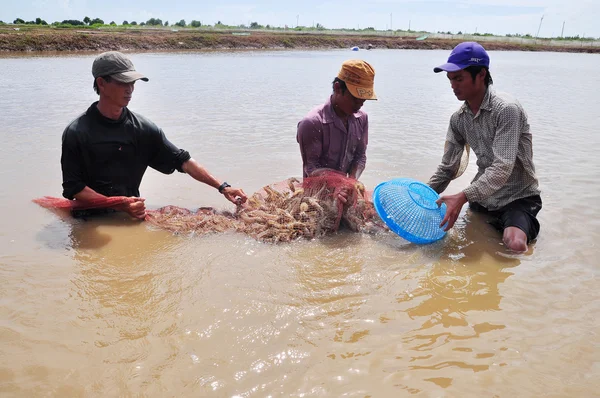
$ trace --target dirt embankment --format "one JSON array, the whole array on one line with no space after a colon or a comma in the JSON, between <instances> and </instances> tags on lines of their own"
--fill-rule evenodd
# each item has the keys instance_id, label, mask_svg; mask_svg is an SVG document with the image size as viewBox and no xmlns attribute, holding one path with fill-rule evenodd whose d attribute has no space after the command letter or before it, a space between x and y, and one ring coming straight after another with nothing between
<instances>
[{"instance_id":1,"label":"dirt embankment","mask_svg":"<svg viewBox=\"0 0 600 398\"><path fill-rule=\"evenodd\" d=\"M251 34L232 32L182 31L143 29L133 30L113 30L109 31L95 30L24 29L18 31L5 26L0 31L0 52L105 51L109 50L132 51L173 50L269 49L338 49L356 46L364 49L370 45L374 48L401 49L451 49L461 40L429 39L419 41L412 37L368 35L321 34L252 32ZM485 47L489 50L553 51L576 52L591 52L600 53L600 47L563 47L540 44L531 45L502 42L486 42Z\"/></svg>"}]
</instances>

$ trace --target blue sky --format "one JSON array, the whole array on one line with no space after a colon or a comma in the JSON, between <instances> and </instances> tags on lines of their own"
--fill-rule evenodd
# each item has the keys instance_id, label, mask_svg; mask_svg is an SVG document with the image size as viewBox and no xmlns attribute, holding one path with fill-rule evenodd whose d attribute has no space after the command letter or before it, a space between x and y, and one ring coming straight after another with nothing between
<instances>
[{"instance_id":1,"label":"blue sky","mask_svg":"<svg viewBox=\"0 0 600 398\"><path fill-rule=\"evenodd\" d=\"M11 23L17 16L25 20L32 20L39 16L49 22L67 19L100 18L107 22L114 21L120 24L125 20L141 22L153 17L172 23L185 19L188 23L194 19L211 25L219 21L231 25L247 24L251 22L276 26L295 26L297 22L301 25L310 26L319 23L328 28L357 28L374 27L381 30L391 27L395 29L410 29L434 32L441 31L491 33L500 34L517 33L535 35L543 15L540 37L560 36L563 23L565 36L575 36L600 37L600 0L422 0L418 1L398 0L307 0L290 2L281 0L159 0L0 0L0 20Z\"/></svg>"}]
</instances>

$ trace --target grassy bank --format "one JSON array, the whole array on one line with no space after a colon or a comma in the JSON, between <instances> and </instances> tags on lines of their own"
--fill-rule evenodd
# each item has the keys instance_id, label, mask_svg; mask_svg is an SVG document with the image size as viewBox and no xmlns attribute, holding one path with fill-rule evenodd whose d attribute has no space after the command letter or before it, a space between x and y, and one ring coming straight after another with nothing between
<instances>
[{"instance_id":1,"label":"grassy bank","mask_svg":"<svg viewBox=\"0 0 600 398\"><path fill-rule=\"evenodd\" d=\"M428 38L424 40L416 40L414 36L389 36L364 34L276 32L254 31L250 32L222 31L158 29L63 29L47 27L27 27L16 30L12 27L5 25L0 28L0 52L46 52L103 51L110 50L133 51L170 50L215 50L238 49L341 49L356 46L364 49L370 46L377 49L450 49L464 39L458 38ZM550 45L542 41L520 43L498 40L484 42L487 50L551 51L600 53L600 46L572 46Z\"/></svg>"}]
</instances>

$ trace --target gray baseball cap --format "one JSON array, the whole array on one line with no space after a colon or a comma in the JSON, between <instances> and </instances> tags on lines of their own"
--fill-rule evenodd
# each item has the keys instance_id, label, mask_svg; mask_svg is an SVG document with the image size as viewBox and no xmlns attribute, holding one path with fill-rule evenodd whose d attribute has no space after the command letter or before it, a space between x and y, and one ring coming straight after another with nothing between
<instances>
[{"instance_id":1,"label":"gray baseball cap","mask_svg":"<svg viewBox=\"0 0 600 398\"><path fill-rule=\"evenodd\" d=\"M108 76L122 83L131 83L139 80L148 81L149 79L142 74L136 71L131 60L122 53L117 51L108 51L97 56L93 63L92 72L94 78Z\"/></svg>"}]
</instances>

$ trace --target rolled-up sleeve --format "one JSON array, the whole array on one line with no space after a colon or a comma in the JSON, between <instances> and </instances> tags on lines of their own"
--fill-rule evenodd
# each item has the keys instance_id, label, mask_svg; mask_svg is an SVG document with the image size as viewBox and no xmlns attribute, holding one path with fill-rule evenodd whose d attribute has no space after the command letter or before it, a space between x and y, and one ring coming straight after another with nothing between
<instances>
[{"instance_id":1,"label":"rolled-up sleeve","mask_svg":"<svg viewBox=\"0 0 600 398\"><path fill-rule=\"evenodd\" d=\"M508 104L498 115L496 131L493 143L493 154L494 158L491 166L486 168L483 174L475 181L463 191L469 202L479 202L488 198L505 185L513 170L517 155L523 115L516 104Z\"/></svg>"},{"instance_id":2,"label":"rolled-up sleeve","mask_svg":"<svg viewBox=\"0 0 600 398\"><path fill-rule=\"evenodd\" d=\"M438 193L442 193L447 187L456 174L460 166L461 160L465 145L465 140L458 132L456 123L457 121L457 117L455 114L451 119L448 129L444 149L444 153L441 162L433 176L429 180L428 185Z\"/></svg>"},{"instance_id":3,"label":"rolled-up sleeve","mask_svg":"<svg viewBox=\"0 0 600 398\"><path fill-rule=\"evenodd\" d=\"M192 158L189 152L177 147L168 140L162 129L158 129L157 143L156 147L157 149L149 164L154 169L165 174L170 174L177 170L180 172L184 172L182 168L183 163Z\"/></svg>"},{"instance_id":4,"label":"rolled-up sleeve","mask_svg":"<svg viewBox=\"0 0 600 398\"><path fill-rule=\"evenodd\" d=\"M320 160L323 144L322 136L323 137L322 125L319 123L315 123L312 119L305 118L298 123L297 132L297 142L299 143L301 155L303 163L303 176L306 177L312 173L315 170L322 167Z\"/></svg>"}]
</instances>

